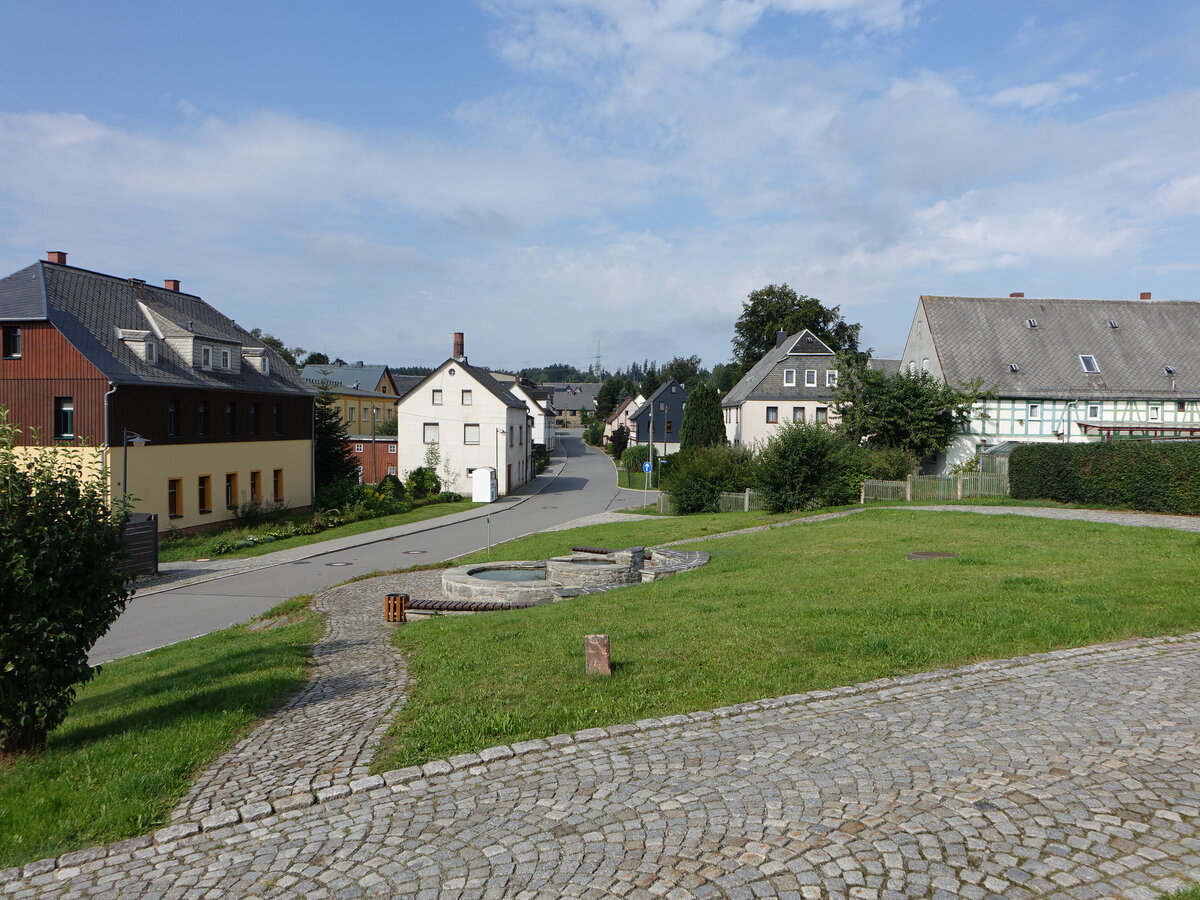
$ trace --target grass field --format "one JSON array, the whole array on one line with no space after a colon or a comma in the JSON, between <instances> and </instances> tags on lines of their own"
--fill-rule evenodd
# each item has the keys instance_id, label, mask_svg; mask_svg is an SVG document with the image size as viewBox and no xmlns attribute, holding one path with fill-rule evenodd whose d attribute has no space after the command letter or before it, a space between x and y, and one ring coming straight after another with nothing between
<instances>
[{"instance_id":1,"label":"grass field","mask_svg":"<svg viewBox=\"0 0 1200 900\"><path fill-rule=\"evenodd\" d=\"M51 733L47 751L0 771L0 868L142 833L166 823L169 810L188 789L196 773L228 748L283 696L297 689L306 680L309 651L320 630L319 620L299 602L291 601L279 608L295 621L273 630L251 632L239 626L145 654L107 663L95 680L83 687L63 726Z\"/></svg>"},{"instance_id":2,"label":"grass field","mask_svg":"<svg viewBox=\"0 0 1200 900\"><path fill-rule=\"evenodd\" d=\"M713 554L708 567L670 579L529 610L427 620L399 630L394 637L416 680L374 766L377 772L502 743L947 666L1143 635L1160 635L1200 629L1200 606L1194 587L1200 577L1200 534L1024 518L877 510L808 526L802 525L690 545ZM536 560L578 543L617 547L668 540L692 517L603 526L526 538L501 548L500 558ZM613 678L587 678L582 671L583 635L609 633L615 666ZM910 562L904 556L914 549L958 552L958 559Z\"/></svg>"}]
</instances>

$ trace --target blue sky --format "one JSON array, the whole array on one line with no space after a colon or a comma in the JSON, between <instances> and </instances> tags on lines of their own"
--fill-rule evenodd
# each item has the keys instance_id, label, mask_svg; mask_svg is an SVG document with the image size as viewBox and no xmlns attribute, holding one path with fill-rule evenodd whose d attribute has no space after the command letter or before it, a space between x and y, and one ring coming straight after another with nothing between
<instances>
[{"instance_id":1,"label":"blue sky","mask_svg":"<svg viewBox=\"0 0 1200 900\"><path fill-rule=\"evenodd\" d=\"M1098 297L1200 298L1200 4L1181 2L962 0L619 0L344 3L47 2L0 7L6 49L0 56L0 272L14 271L51 249L67 250L74 265L152 281L175 277L241 323L343 358L430 365L449 355L451 331L463 330L473 363L511 368L562 360L585 366L599 349L608 367L696 353L709 365L728 360L732 327L748 291L778 281L840 307L880 355L899 354L919 295Z\"/></svg>"}]
</instances>

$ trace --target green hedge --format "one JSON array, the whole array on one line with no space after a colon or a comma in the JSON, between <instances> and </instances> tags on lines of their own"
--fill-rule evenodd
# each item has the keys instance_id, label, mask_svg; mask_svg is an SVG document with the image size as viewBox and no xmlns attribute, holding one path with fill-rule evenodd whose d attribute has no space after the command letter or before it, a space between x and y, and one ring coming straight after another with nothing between
<instances>
[{"instance_id":1,"label":"green hedge","mask_svg":"<svg viewBox=\"0 0 1200 900\"><path fill-rule=\"evenodd\" d=\"M1064 502L1177 514L1200 515L1200 443L1151 443L1136 440L1082 444L1031 444L1017 447L1010 456L1009 475L1011 497L1021 499L1048 499Z\"/></svg>"}]
</instances>

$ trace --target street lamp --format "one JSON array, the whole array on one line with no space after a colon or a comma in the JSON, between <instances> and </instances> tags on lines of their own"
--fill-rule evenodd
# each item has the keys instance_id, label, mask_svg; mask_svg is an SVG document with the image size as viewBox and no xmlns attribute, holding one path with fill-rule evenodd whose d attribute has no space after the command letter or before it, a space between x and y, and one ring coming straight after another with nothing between
<instances>
[{"instance_id":1,"label":"street lamp","mask_svg":"<svg viewBox=\"0 0 1200 900\"><path fill-rule=\"evenodd\" d=\"M122 488L123 495L129 495L127 482L128 462L128 451L130 443L137 447L142 447L151 441L143 436L124 427L123 432L123 455Z\"/></svg>"}]
</instances>

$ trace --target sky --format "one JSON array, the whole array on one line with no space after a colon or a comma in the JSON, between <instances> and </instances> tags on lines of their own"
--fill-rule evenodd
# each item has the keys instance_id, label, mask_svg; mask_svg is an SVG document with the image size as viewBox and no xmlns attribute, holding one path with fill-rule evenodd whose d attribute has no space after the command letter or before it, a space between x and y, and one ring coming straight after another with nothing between
<instances>
[{"instance_id":1,"label":"sky","mask_svg":"<svg viewBox=\"0 0 1200 900\"><path fill-rule=\"evenodd\" d=\"M465 331L467 356L477 365L513 369L562 361L585 367L599 355L605 368L696 354L709 366L729 360L734 323L749 292L779 282L839 308L877 355L899 357L919 295L1130 298L1200 299L1200 3L1157 0L435 0L162 3L10 2L0 14L0 275L64 249L72 265L155 283L173 277L241 324L336 358L433 366L450 356L452 331Z\"/></svg>"}]
</instances>

